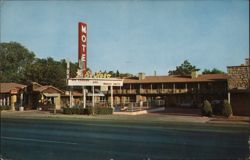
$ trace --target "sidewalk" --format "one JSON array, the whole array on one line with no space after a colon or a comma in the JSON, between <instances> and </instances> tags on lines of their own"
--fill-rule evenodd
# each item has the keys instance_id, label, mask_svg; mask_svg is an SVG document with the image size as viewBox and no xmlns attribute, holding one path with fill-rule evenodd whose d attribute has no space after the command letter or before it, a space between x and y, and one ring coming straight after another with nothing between
<instances>
[{"instance_id":1,"label":"sidewalk","mask_svg":"<svg viewBox=\"0 0 250 160\"><path fill-rule=\"evenodd\" d=\"M2 111L1 114L1 118L11 118L44 119L52 119L56 120L60 119L65 120L113 120L117 121L117 120L121 121L146 122L144 121L153 122L151 121L158 122L173 122L194 123L201 123L222 124L241 124L245 125L245 124L249 125L250 124L249 117L243 117L235 116L228 119L221 117L204 117L197 115L183 115L169 114L165 112L152 113L141 115L132 116L130 115L93 115L65 115L61 113L54 114L47 111L28 110L30 111Z\"/></svg>"},{"instance_id":2,"label":"sidewalk","mask_svg":"<svg viewBox=\"0 0 250 160\"><path fill-rule=\"evenodd\" d=\"M217 116L215 117L208 122L211 123L216 123L231 124L246 124L250 125L250 117L244 116L233 116L229 118L225 118L220 116Z\"/></svg>"},{"instance_id":3,"label":"sidewalk","mask_svg":"<svg viewBox=\"0 0 250 160\"><path fill-rule=\"evenodd\" d=\"M143 122L147 121L152 122L152 121L159 122L180 122L201 123L205 123L211 119L207 117L182 116L180 115L165 115L157 113L152 113L140 115L133 116L129 115L93 115L65 115L61 113L54 114L47 111L28 110L30 111L21 111L23 112L17 111L2 111L1 116L3 118L21 118L48 119L57 119L68 120L66 119L73 120L78 120L83 119L88 120L86 119L93 120L113 120L130 121Z\"/></svg>"}]
</instances>

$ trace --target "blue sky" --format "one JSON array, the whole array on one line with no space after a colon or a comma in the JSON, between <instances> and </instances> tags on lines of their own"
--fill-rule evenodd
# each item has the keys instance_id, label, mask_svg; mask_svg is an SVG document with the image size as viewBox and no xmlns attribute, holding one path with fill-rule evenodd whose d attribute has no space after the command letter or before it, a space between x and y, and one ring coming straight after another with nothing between
<instances>
[{"instance_id":1,"label":"blue sky","mask_svg":"<svg viewBox=\"0 0 250 160\"><path fill-rule=\"evenodd\" d=\"M17 41L32 51L40 58L52 57L57 60L63 59L67 59L73 62L77 62L78 48L78 22L84 22L88 24L88 67L94 71L105 70L109 71L111 70L136 74L139 72L144 72L148 75L152 75L156 71L158 75L166 75L169 70L173 70L185 60L187 60L202 70L216 68L226 71L226 66L243 64L245 58L249 57L249 2L245 0L227 0L223 1L207 0L203 1L181 0L176 1L170 0L158 0L154 1L146 0L130 0L106 1L104 0L92 1L9 1L4 0L1 5L1 42Z\"/></svg>"}]
</instances>

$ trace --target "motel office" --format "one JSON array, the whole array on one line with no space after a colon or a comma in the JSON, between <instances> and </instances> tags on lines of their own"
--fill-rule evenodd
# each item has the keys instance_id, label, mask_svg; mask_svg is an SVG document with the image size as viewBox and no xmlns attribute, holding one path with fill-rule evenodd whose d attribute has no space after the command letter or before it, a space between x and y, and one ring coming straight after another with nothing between
<instances>
[{"instance_id":1,"label":"motel office","mask_svg":"<svg viewBox=\"0 0 250 160\"><path fill-rule=\"evenodd\" d=\"M40 107L47 107L52 106L56 108L56 109L60 109L61 107L61 96L64 92L56 88L57 87L49 86L45 85L45 86L39 84L35 82L33 82L28 85L24 85L16 83L0 83L0 107L3 106L10 106L12 110L19 110L21 106L22 107L27 110L28 109L36 109Z\"/></svg>"}]
</instances>

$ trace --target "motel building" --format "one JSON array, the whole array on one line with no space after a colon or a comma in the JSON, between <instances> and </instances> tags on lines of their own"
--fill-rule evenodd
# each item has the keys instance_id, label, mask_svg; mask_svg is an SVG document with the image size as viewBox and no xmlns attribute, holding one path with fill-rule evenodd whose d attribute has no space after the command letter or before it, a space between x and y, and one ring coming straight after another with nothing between
<instances>
[{"instance_id":1,"label":"motel building","mask_svg":"<svg viewBox=\"0 0 250 160\"><path fill-rule=\"evenodd\" d=\"M0 83L0 107L7 106L11 108L13 110L17 108L18 107L22 107L25 101L24 96L25 98L25 93L26 85L24 85L16 83ZM20 108L22 109L24 108Z\"/></svg>"},{"instance_id":2,"label":"motel building","mask_svg":"<svg viewBox=\"0 0 250 160\"><path fill-rule=\"evenodd\" d=\"M47 85L42 85L35 82L25 85L14 83L0 83L0 107L8 106L12 109L20 110L20 107L24 107L25 110L41 108L43 110L54 109L59 110L65 107L73 107L75 106L84 107L83 101L85 101L85 107L92 107L93 105L97 107L113 107L126 108L128 109L123 111L129 111L129 107L145 107L141 109L160 107L193 108L199 108L201 104L204 100L208 100L211 102L217 102L226 99L231 103L234 116L235 115L250 116L249 100L250 92L250 72L249 59L246 59L245 63L238 66L228 66L228 74L207 74L199 75L195 72L188 76L147 76L143 73L139 73L138 77L133 77L121 79L107 78L71 78L71 85L76 87L72 87L70 91L63 91L53 86Z\"/></svg>"},{"instance_id":3,"label":"motel building","mask_svg":"<svg viewBox=\"0 0 250 160\"><path fill-rule=\"evenodd\" d=\"M26 107L30 109L50 110L57 109L55 110L60 110L61 108L61 95L65 94L63 93L65 92L53 86L49 85L42 85L36 82L31 82L27 87L26 92L26 96L27 100Z\"/></svg>"},{"instance_id":4,"label":"motel building","mask_svg":"<svg viewBox=\"0 0 250 160\"><path fill-rule=\"evenodd\" d=\"M130 106L132 101L134 106L144 105L142 107L155 107L159 106L170 107L199 107L204 100L214 101L227 99L228 94L227 87L227 74L212 74L198 75L196 71L189 76L147 76L143 73L139 73L139 76L135 78L125 78L123 82L123 86L119 87L114 87L113 91L114 97L114 103L118 105L125 106ZM106 95L110 101L110 91Z\"/></svg>"},{"instance_id":5,"label":"motel building","mask_svg":"<svg viewBox=\"0 0 250 160\"><path fill-rule=\"evenodd\" d=\"M24 85L16 83L0 83L0 107L7 107L12 110L20 110L20 111L24 110L37 109L46 110L53 109L60 110L61 108L61 95L65 95L63 91L53 86L49 85L41 85L41 84L34 82L29 83L31 84L25 85Z\"/></svg>"}]
</instances>

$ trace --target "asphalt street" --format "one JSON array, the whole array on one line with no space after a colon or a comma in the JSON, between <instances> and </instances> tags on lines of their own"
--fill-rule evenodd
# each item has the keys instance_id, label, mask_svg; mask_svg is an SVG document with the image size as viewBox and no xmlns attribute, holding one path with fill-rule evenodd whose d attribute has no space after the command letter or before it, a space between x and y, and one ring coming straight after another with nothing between
<instances>
[{"instance_id":1,"label":"asphalt street","mask_svg":"<svg viewBox=\"0 0 250 160\"><path fill-rule=\"evenodd\" d=\"M1 127L2 131L1 144L3 158L14 160L75 160L92 159L108 160L129 159L143 159L147 160L162 159L171 159L175 158L180 159L194 158L199 159L206 159L247 158L249 155L249 134L248 127L244 126L236 126L208 124L176 123L172 122L157 123L129 121L99 120L88 119L80 120L57 120L10 118L3 118Z\"/></svg>"}]
</instances>

